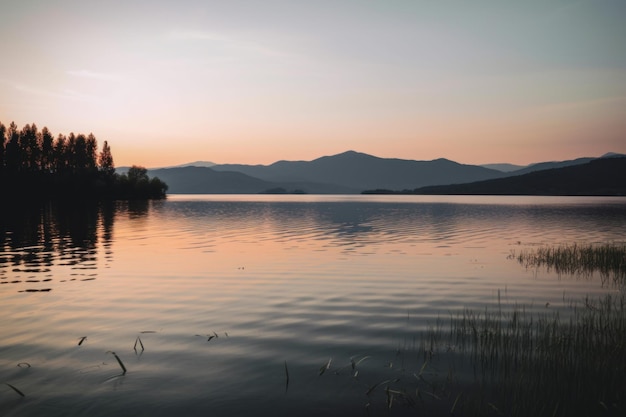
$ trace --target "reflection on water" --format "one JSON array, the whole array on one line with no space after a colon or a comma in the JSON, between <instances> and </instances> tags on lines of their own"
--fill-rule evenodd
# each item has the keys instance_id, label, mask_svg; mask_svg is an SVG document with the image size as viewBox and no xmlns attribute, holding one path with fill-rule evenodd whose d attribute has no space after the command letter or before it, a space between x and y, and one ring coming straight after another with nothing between
<instances>
[{"instance_id":1,"label":"reflection on water","mask_svg":"<svg viewBox=\"0 0 626 417\"><path fill-rule=\"evenodd\" d=\"M92 204L81 204L80 206L51 204L6 208L2 211L0 221L0 245L2 252L0 259L0 283L15 285L19 292L51 291L50 283L56 281L96 279L97 271L97 254L99 245L105 250L110 249L113 218L113 208ZM68 271L61 279L57 272L64 269Z\"/></svg>"},{"instance_id":2,"label":"reflection on water","mask_svg":"<svg viewBox=\"0 0 626 417\"><path fill-rule=\"evenodd\" d=\"M124 203L79 201L66 203L52 202L29 205L19 204L4 206L0 212L0 284L10 284L20 292L47 292L52 290L53 283L73 281L88 281L97 279L99 268L108 268L113 255L112 250L113 227L115 216L126 212L129 217L145 216L148 211L148 202L136 202Z\"/></svg>"},{"instance_id":3,"label":"reflection on water","mask_svg":"<svg viewBox=\"0 0 626 417\"><path fill-rule=\"evenodd\" d=\"M20 416L41 415L169 415L173 413L225 415L363 415L368 402L370 415L407 415L416 410L386 409L384 395L365 397L367 387L388 378L418 373L421 363L397 356L398 350L415 347L417 333L448 315L468 307L479 310L500 303L503 308L522 303L531 311L567 310L571 298L620 291L592 277L558 276L539 269L528 270L509 258L511 251L572 242L601 243L624 240L626 233L626 201L618 198L591 198L352 196L170 196L167 201L80 205L49 205L11 211L5 207L0 223L0 295L3 320L0 335L0 383L9 383L27 394L23 399L4 384L0 391L0 415ZM366 357L357 379L347 374L352 358ZM129 371L124 376L110 350L116 353ZM332 358L331 369L320 376L320 367ZM289 385L285 391L285 363L289 368Z\"/></svg>"}]
</instances>

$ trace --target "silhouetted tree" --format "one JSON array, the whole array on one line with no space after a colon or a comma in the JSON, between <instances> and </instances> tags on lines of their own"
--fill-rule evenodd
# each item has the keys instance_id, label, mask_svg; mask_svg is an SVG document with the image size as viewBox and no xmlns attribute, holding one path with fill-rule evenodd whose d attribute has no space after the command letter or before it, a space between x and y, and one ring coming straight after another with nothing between
<instances>
[{"instance_id":1,"label":"silhouetted tree","mask_svg":"<svg viewBox=\"0 0 626 417\"><path fill-rule=\"evenodd\" d=\"M18 134L18 171L23 172L27 171L29 156L29 138L31 130L31 126L27 123Z\"/></svg>"},{"instance_id":2,"label":"silhouetted tree","mask_svg":"<svg viewBox=\"0 0 626 417\"><path fill-rule=\"evenodd\" d=\"M103 147L98 159L98 165L99 169L105 177L113 177L115 172L115 168L112 154L109 146L107 141L104 141Z\"/></svg>"},{"instance_id":3,"label":"silhouetted tree","mask_svg":"<svg viewBox=\"0 0 626 417\"><path fill-rule=\"evenodd\" d=\"M5 165L5 159L6 139L6 128L4 124L0 123L0 176L3 174Z\"/></svg>"},{"instance_id":4,"label":"silhouetted tree","mask_svg":"<svg viewBox=\"0 0 626 417\"><path fill-rule=\"evenodd\" d=\"M6 164L5 165L8 173L16 173L19 171L21 156L20 157L19 133L17 129L17 126L13 121L9 126L7 137L7 143L5 151Z\"/></svg>"},{"instance_id":5,"label":"silhouetted tree","mask_svg":"<svg viewBox=\"0 0 626 417\"><path fill-rule=\"evenodd\" d=\"M127 176L131 184L139 184L145 181L146 183L149 179L147 173L147 169L143 167L134 165L128 170Z\"/></svg>"},{"instance_id":6,"label":"silhouetted tree","mask_svg":"<svg viewBox=\"0 0 626 417\"><path fill-rule=\"evenodd\" d=\"M68 141L68 146L70 166L73 173L82 175L93 174L97 168L96 158L97 150L97 143L95 137L91 133L88 137L83 134L79 134L75 136L72 132Z\"/></svg>"},{"instance_id":7,"label":"silhouetted tree","mask_svg":"<svg viewBox=\"0 0 626 417\"><path fill-rule=\"evenodd\" d=\"M88 172L89 158L87 147L87 141L85 135L79 133L75 138L73 149L73 172L77 174L85 174Z\"/></svg>"},{"instance_id":8,"label":"silhouetted tree","mask_svg":"<svg viewBox=\"0 0 626 417\"><path fill-rule=\"evenodd\" d=\"M68 172L68 166L67 153L68 153L66 149L67 145L67 139L63 134L59 134L55 143L53 147L54 163L54 170L57 175L62 175Z\"/></svg>"},{"instance_id":9,"label":"silhouetted tree","mask_svg":"<svg viewBox=\"0 0 626 417\"><path fill-rule=\"evenodd\" d=\"M44 127L41 132L41 170L46 173L50 173L53 172L54 166L54 140L53 136L50 132L47 127Z\"/></svg>"},{"instance_id":10,"label":"silhouetted tree","mask_svg":"<svg viewBox=\"0 0 626 417\"><path fill-rule=\"evenodd\" d=\"M168 186L166 184L156 177L150 179L147 173L147 169L140 166L133 165L126 174L121 175L118 179L119 189L122 194L132 197L133 196L142 196L142 198L165 198Z\"/></svg>"},{"instance_id":11,"label":"silhouetted tree","mask_svg":"<svg viewBox=\"0 0 626 417\"><path fill-rule=\"evenodd\" d=\"M85 169L89 172L94 174L97 170L97 141L92 132L87 136L85 145L86 147L85 152L86 150L86 154Z\"/></svg>"},{"instance_id":12,"label":"silhouetted tree","mask_svg":"<svg viewBox=\"0 0 626 417\"><path fill-rule=\"evenodd\" d=\"M38 141L38 135L37 126L33 123L32 125L26 124L18 135L19 155L18 170L21 172L39 172L40 152L40 147Z\"/></svg>"},{"instance_id":13,"label":"silhouetted tree","mask_svg":"<svg viewBox=\"0 0 626 417\"><path fill-rule=\"evenodd\" d=\"M76 144L77 140L75 134L72 132L70 132L65 143L64 150L64 154L63 159L65 159L66 166L67 172L73 175L77 175L76 162Z\"/></svg>"},{"instance_id":14,"label":"silhouetted tree","mask_svg":"<svg viewBox=\"0 0 626 417\"><path fill-rule=\"evenodd\" d=\"M105 140L102 152L98 153L97 141L92 132L88 135L70 133L68 138L60 133L56 139L45 126L40 132L34 123L25 125L20 131L14 121L7 128L0 122L0 194L11 195L29 195L35 198L50 197L69 197L119 199L141 199L164 198L168 186L157 178L149 179L145 167L133 166L126 175L116 175L110 147Z\"/></svg>"},{"instance_id":15,"label":"silhouetted tree","mask_svg":"<svg viewBox=\"0 0 626 417\"><path fill-rule=\"evenodd\" d=\"M157 177L153 177L150 181L150 185L149 188L150 192L149 194L151 198L165 198L168 187L167 184L162 181Z\"/></svg>"}]
</instances>

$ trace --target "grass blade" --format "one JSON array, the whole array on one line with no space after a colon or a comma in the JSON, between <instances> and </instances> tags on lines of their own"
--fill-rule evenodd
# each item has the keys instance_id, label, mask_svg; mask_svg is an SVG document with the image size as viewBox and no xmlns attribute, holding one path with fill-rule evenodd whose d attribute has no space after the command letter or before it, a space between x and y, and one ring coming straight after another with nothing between
<instances>
[{"instance_id":1,"label":"grass blade","mask_svg":"<svg viewBox=\"0 0 626 417\"><path fill-rule=\"evenodd\" d=\"M320 369L319 373L320 377L325 371L329 369L331 364L332 358L330 358L327 363L323 365Z\"/></svg>"},{"instance_id":2,"label":"grass blade","mask_svg":"<svg viewBox=\"0 0 626 417\"><path fill-rule=\"evenodd\" d=\"M391 393L388 386L386 390L387 400L387 405L388 409L391 409L392 407L394 395Z\"/></svg>"},{"instance_id":3,"label":"grass blade","mask_svg":"<svg viewBox=\"0 0 626 417\"><path fill-rule=\"evenodd\" d=\"M350 359L352 370L355 370L358 365L362 362L370 358L372 356L365 356L363 357L357 361L356 362L354 357L350 358Z\"/></svg>"},{"instance_id":4,"label":"grass blade","mask_svg":"<svg viewBox=\"0 0 626 417\"><path fill-rule=\"evenodd\" d=\"M458 402L462 395L462 392L458 394L454 402L450 411L450 414L453 415L456 408Z\"/></svg>"},{"instance_id":5,"label":"grass blade","mask_svg":"<svg viewBox=\"0 0 626 417\"><path fill-rule=\"evenodd\" d=\"M134 350L137 351L137 343L139 343L141 348L142 353L145 349L144 350L144 346L140 338L141 337L137 337L137 338L134 345Z\"/></svg>"},{"instance_id":6,"label":"grass blade","mask_svg":"<svg viewBox=\"0 0 626 417\"><path fill-rule=\"evenodd\" d=\"M110 353L112 353L121 367L123 371L123 375L124 374L128 371L127 370L125 366L121 360L115 352L111 351L107 352Z\"/></svg>"},{"instance_id":7,"label":"grass blade","mask_svg":"<svg viewBox=\"0 0 626 417\"><path fill-rule=\"evenodd\" d=\"M359 360L355 363L355 366L359 365L362 362L372 357L370 356L365 356Z\"/></svg>"},{"instance_id":8,"label":"grass blade","mask_svg":"<svg viewBox=\"0 0 626 417\"><path fill-rule=\"evenodd\" d=\"M383 384L385 384L391 382L390 380L385 380L374 384L367 390L366 395L368 396L372 393L374 389Z\"/></svg>"},{"instance_id":9,"label":"grass blade","mask_svg":"<svg viewBox=\"0 0 626 417\"><path fill-rule=\"evenodd\" d=\"M23 397L25 397L25 394L17 388L14 386L8 383L6 383L6 385L13 389L16 393Z\"/></svg>"}]
</instances>

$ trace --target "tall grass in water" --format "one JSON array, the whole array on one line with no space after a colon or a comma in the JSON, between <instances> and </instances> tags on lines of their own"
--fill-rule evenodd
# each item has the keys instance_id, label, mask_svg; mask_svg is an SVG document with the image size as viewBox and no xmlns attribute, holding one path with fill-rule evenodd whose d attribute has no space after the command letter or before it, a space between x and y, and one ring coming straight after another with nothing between
<instances>
[{"instance_id":1,"label":"tall grass in water","mask_svg":"<svg viewBox=\"0 0 626 417\"><path fill-rule=\"evenodd\" d=\"M559 274L568 274L589 276L596 272L600 273L603 280L612 279L619 284L626 284L626 243L610 243L599 245L573 243L554 247L545 246L532 250L524 251L514 256L519 262L527 267L545 267L549 270L553 270Z\"/></svg>"},{"instance_id":2,"label":"tall grass in water","mask_svg":"<svg viewBox=\"0 0 626 417\"><path fill-rule=\"evenodd\" d=\"M470 363L464 374L456 376L457 384L451 390L451 398L456 398L454 405L455 415L560 416L626 415L626 296L622 294L607 297L595 302L586 299L583 306L575 308L571 317L563 320L558 314L534 316L519 307L510 313L484 311L484 315L466 311L450 319L450 334L434 333L425 335L430 351L452 352Z\"/></svg>"}]
</instances>

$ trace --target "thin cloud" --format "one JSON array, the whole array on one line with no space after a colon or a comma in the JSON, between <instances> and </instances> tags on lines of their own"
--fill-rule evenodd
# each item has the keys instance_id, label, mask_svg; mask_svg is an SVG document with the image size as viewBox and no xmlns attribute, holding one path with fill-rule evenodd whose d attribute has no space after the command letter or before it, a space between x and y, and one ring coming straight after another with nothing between
<instances>
[{"instance_id":1,"label":"thin cloud","mask_svg":"<svg viewBox=\"0 0 626 417\"><path fill-rule=\"evenodd\" d=\"M120 77L118 74L97 72L86 70L71 70L67 71L67 74L72 76L91 79L109 81L116 81L120 79Z\"/></svg>"},{"instance_id":2,"label":"thin cloud","mask_svg":"<svg viewBox=\"0 0 626 417\"><path fill-rule=\"evenodd\" d=\"M72 90L67 89L59 92L36 88L31 86L19 83L16 83L12 86L17 90L27 94L44 97L48 97L60 99L77 101L86 102L93 102L98 100L97 97Z\"/></svg>"},{"instance_id":3,"label":"thin cloud","mask_svg":"<svg viewBox=\"0 0 626 417\"><path fill-rule=\"evenodd\" d=\"M166 38L175 41L186 41L213 42L218 43L228 48L244 50L270 56L287 56L288 54L266 46L257 42L246 41L223 35L211 32L188 30L174 30L166 33Z\"/></svg>"}]
</instances>

